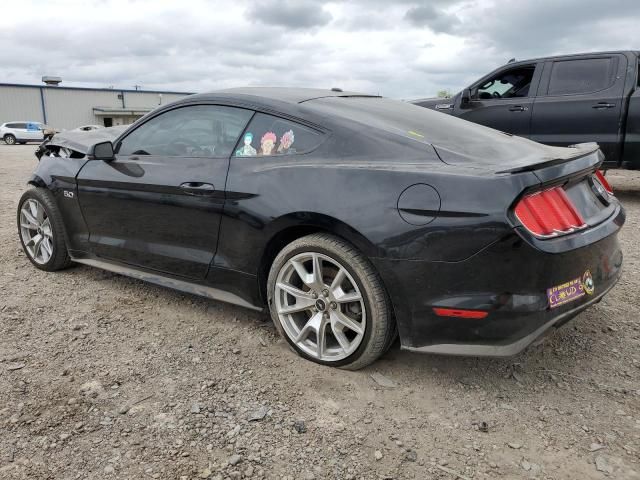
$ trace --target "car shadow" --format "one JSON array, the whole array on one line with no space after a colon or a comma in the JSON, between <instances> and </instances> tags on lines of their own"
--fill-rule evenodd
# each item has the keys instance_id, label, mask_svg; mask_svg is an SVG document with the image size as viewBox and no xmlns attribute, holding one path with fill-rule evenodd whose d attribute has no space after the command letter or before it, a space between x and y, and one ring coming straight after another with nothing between
<instances>
[{"instance_id":1,"label":"car shadow","mask_svg":"<svg viewBox=\"0 0 640 480\"><path fill-rule=\"evenodd\" d=\"M551 377L559 381L572 376L578 371L583 371L588 364L597 364L602 360L594 347L597 341L595 336L570 327L564 327L553 332L541 343L532 345L517 355L510 357L473 357L415 353L402 349L398 339L389 351L375 363L364 370L370 374L378 370L391 378L402 379L402 383L412 384L436 378L445 383L488 388L494 387L500 389L515 383L521 386L534 388L541 383L548 382Z\"/></svg>"}]
</instances>

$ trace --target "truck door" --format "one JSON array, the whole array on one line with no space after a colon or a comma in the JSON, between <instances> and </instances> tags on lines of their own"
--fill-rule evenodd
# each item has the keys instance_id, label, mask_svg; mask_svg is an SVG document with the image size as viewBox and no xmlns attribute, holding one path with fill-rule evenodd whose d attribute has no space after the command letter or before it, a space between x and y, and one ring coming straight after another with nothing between
<instances>
[{"instance_id":1,"label":"truck door","mask_svg":"<svg viewBox=\"0 0 640 480\"><path fill-rule=\"evenodd\" d=\"M586 142L598 142L608 162L618 162L622 138L621 121L622 104L627 63L626 56L617 54L606 54L589 56L559 58L547 61L544 68L540 88L534 105L531 126L531 139L546 144L562 146Z\"/></svg>"},{"instance_id":2,"label":"truck door","mask_svg":"<svg viewBox=\"0 0 640 480\"><path fill-rule=\"evenodd\" d=\"M472 87L470 100L466 106L456 106L454 114L464 119L519 136L530 137L530 124L533 101L543 65L535 63L522 64L505 68L486 77Z\"/></svg>"}]
</instances>

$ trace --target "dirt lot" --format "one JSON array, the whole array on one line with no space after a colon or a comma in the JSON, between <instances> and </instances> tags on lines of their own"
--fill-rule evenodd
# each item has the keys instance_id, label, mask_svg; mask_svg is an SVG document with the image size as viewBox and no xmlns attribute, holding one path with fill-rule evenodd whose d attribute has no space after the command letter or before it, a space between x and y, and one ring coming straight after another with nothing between
<instances>
[{"instance_id":1,"label":"dirt lot","mask_svg":"<svg viewBox=\"0 0 640 480\"><path fill-rule=\"evenodd\" d=\"M499 360L416 355L394 349L370 368L357 372L338 371L300 360L278 339L268 317L240 308L185 295L87 267L75 267L60 273L43 273L32 267L20 249L15 223L16 203L36 162L32 146L0 146L0 415L0 479L184 478L353 479L456 479L520 478L563 479L640 478L640 301L640 173L611 171L609 178L627 208L628 220L621 237L626 255L624 278L602 303L590 309L546 342L513 359Z\"/></svg>"}]
</instances>

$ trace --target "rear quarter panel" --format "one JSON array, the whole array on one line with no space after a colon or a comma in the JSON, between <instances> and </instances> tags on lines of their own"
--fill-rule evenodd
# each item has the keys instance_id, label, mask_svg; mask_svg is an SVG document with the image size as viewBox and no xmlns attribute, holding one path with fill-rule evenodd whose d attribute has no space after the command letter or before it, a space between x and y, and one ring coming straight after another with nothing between
<instances>
[{"instance_id":1,"label":"rear quarter panel","mask_svg":"<svg viewBox=\"0 0 640 480\"><path fill-rule=\"evenodd\" d=\"M369 142L368 153L345 152L345 156L332 155L335 146L343 142L339 139L333 139L317 151L306 155L275 157L250 157L232 158L227 183L227 196L215 266L256 274L267 243L284 228L292 226L316 226L344 237L371 258L415 259L433 261L457 261L468 257L512 231L506 216L507 209L524 188L538 183L538 179L529 172L518 175L498 175L445 165L436 156L433 149L395 146L393 155L382 142ZM425 206L425 214L436 217L426 225L413 225L402 219L398 211L398 197L408 187L420 183L430 185L437 190L441 198L440 212L430 212L431 206Z\"/></svg>"}]
</instances>

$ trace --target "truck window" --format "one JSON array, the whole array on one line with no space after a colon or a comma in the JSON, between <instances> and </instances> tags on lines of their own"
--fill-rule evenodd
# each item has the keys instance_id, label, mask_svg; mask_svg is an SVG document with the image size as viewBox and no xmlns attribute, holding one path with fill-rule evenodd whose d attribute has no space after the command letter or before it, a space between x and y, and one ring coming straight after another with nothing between
<instances>
[{"instance_id":1,"label":"truck window","mask_svg":"<svg viewBox=\"0 0 640 480\"><path fill-rule=\"evenodd\" d=\"M486 81L477 88L477 92L473 98L482 100L487 99L516 98L529 97L529 91L535 70L535 66L524 66L500 72L499 74Z\"/></svg>"},{"instance_id":2,"label":"truck window","mask_svg":"<svg viewBox=\"0 0 640 480\"><path fill-rule=\"evenodd\" d=\"M560 95L581 94L590 93L602 90L610 86L613 82L617 68L617 60L609 56L609 58L582 59L574 60L558 61L553 63L550 81L548 91L548 95Z\"/></svg>"}]
</instances>

